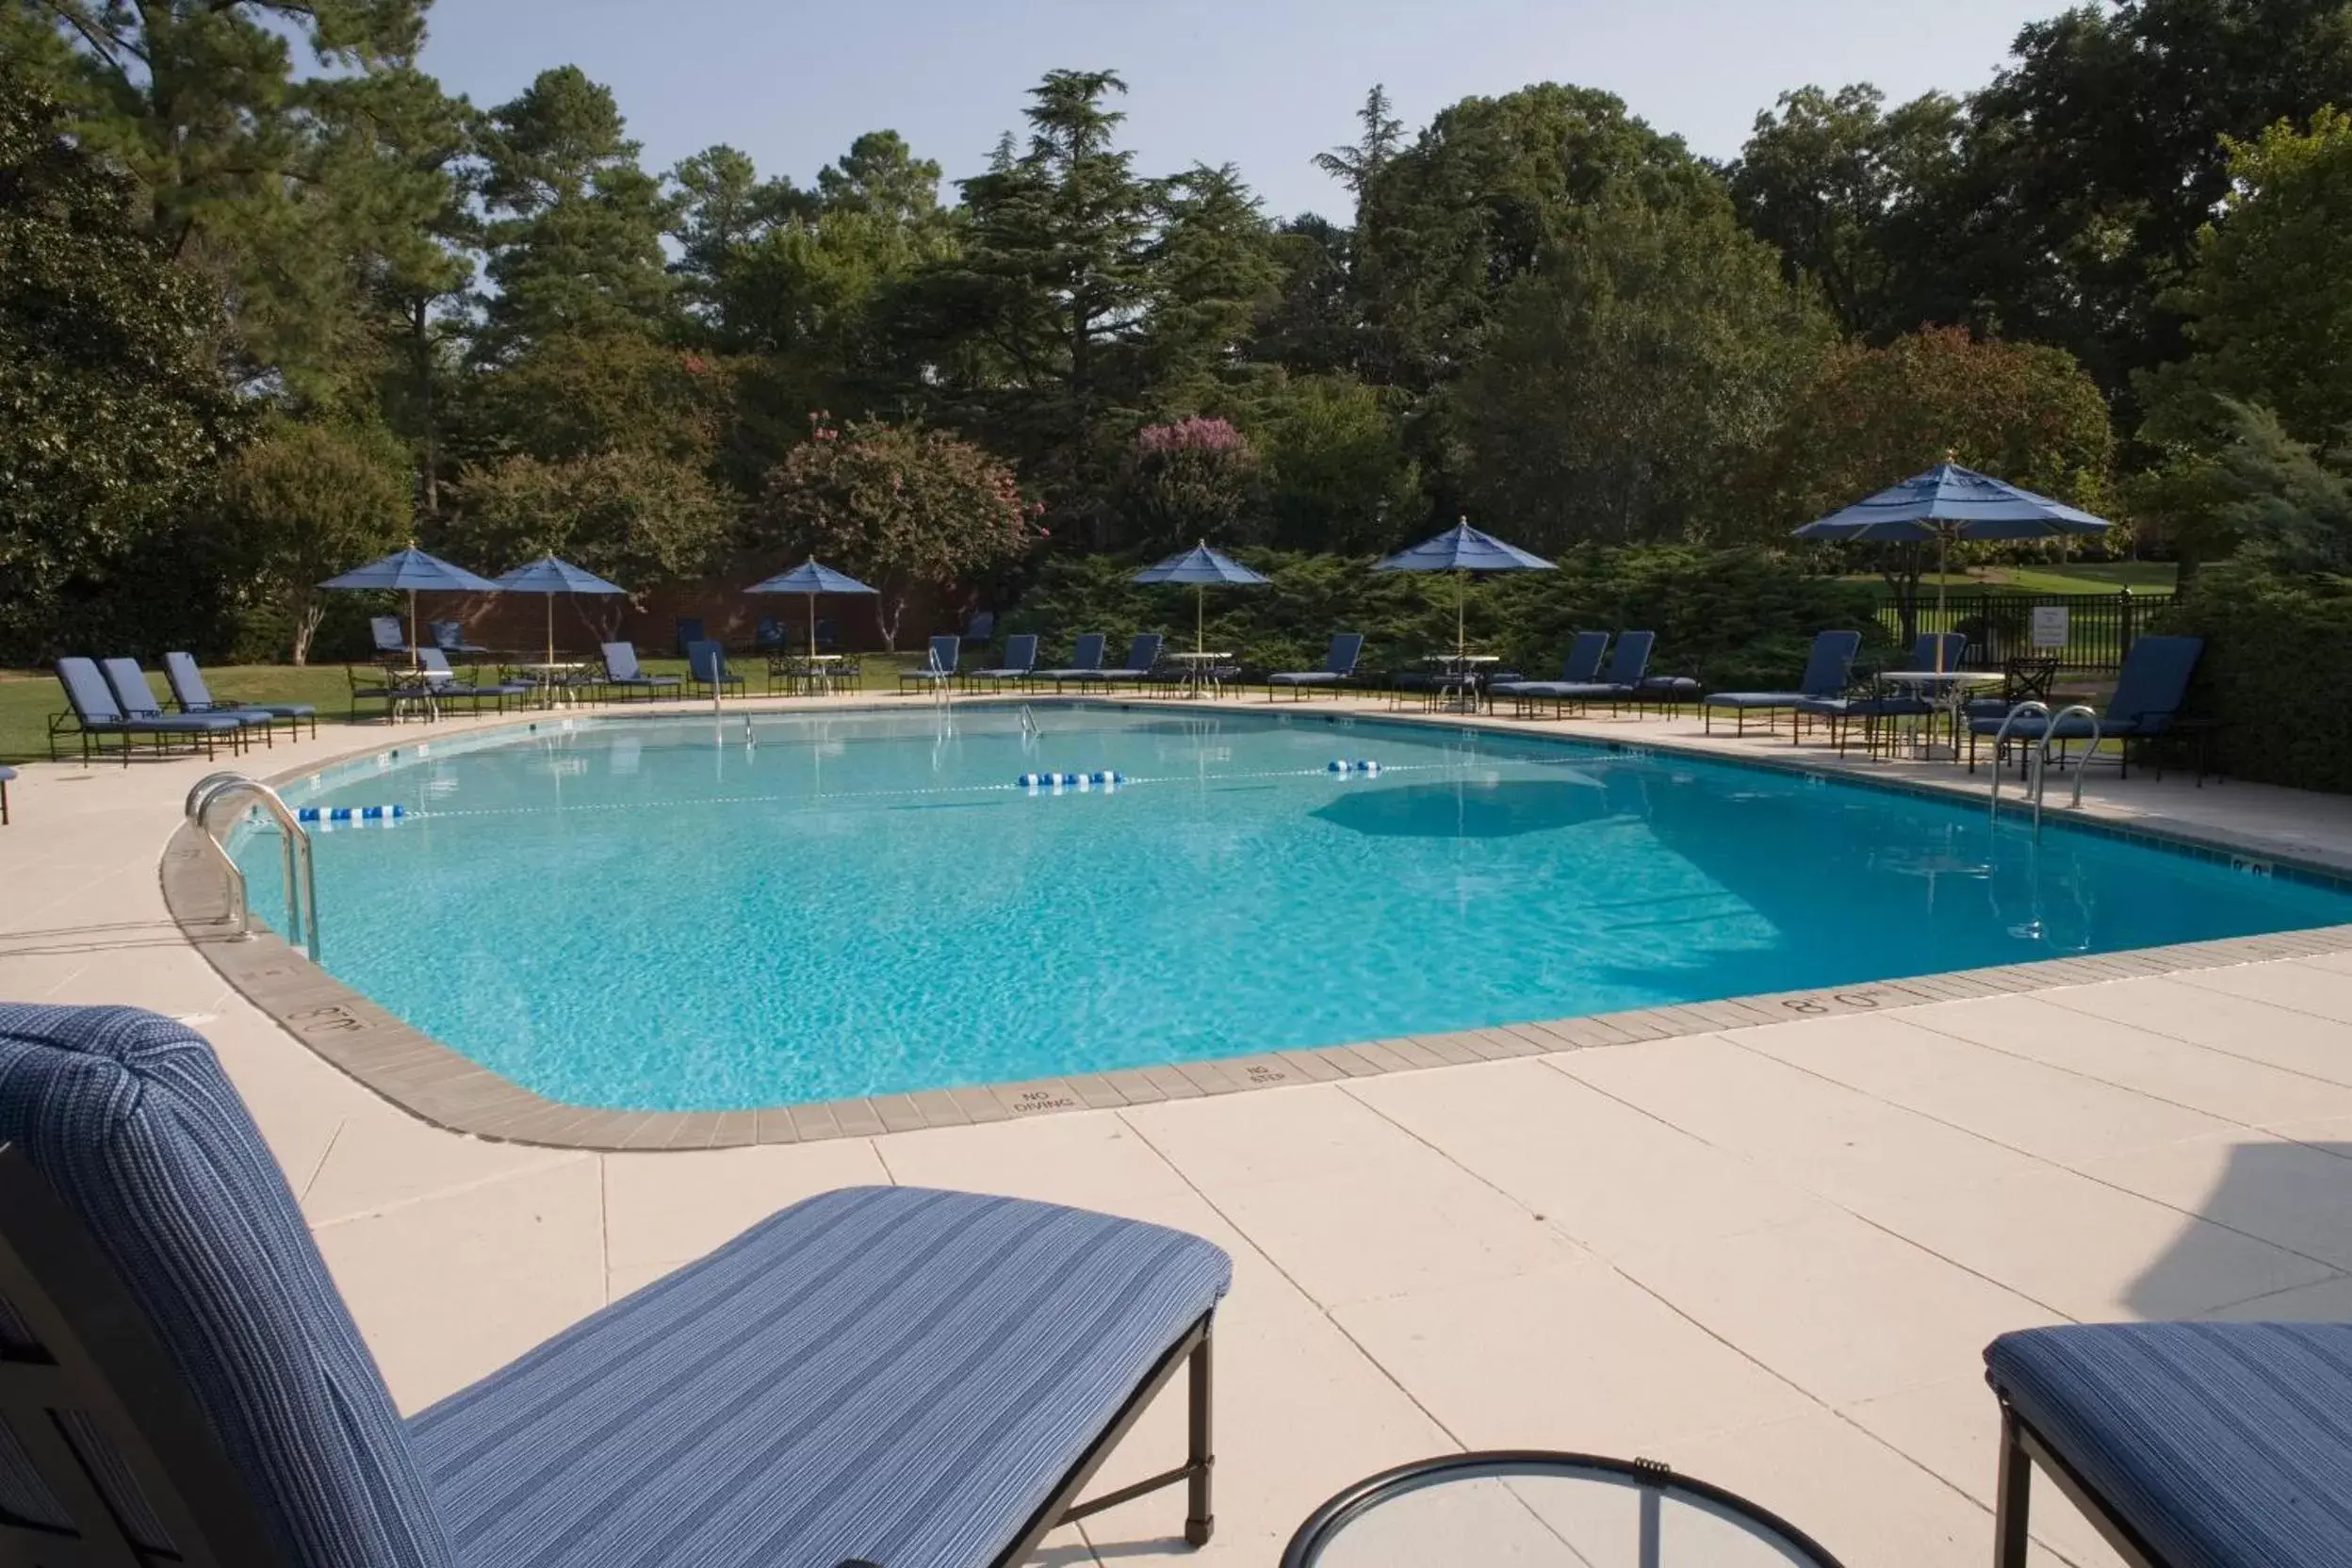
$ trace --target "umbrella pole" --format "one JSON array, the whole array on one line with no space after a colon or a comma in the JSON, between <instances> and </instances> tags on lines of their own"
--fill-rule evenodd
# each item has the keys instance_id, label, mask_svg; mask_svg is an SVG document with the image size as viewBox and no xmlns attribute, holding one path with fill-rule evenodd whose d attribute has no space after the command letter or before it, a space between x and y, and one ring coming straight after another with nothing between
<instances>
[{"instance_id":1,"label":"umbrella pole","mask_svg":"<svg viewBox=\"0 0 2352 1568\"><path fill-rule=\"evenodd\" d=\"M816 595L812 592L807 596L809 645L809 655L812 662L817 656L816 621L814 611Z\"/></svg>"},{"instance_id":2,"label":"umbrella pole","mask_svg":"<svg viewBox=\"0 0 2352 1568\"><path fill-rule=\"evenodd\" d=\"M1196 656L1202 655L1205 651L1204 629L1204 606L1205 589L1204 585L1196 584Z\"/></svg>"},{"instance_id":3,"label":"umbrella pole","mask_svg":"<svg viewBox=\"0 0 2352 1568\"><path fill-rule=\"evenodd\" d=\"M554 596L550 594L546 596L546 611L547 662L550 667L554 664L552 634L552 603Z\"/></svg>"},{"instance_id":4,"label":"umbrella pole","mask_svg":"<svg viewBox=\"0 0 2352 1568\"><path fill-rule=\"evenodd\" d=\"M417 610L416 590L412 589L408 591L409 612L409 639L413 671L420 665L419 646L417 637Z\"/></svg>"},{"instance_id":5,"label":"umbrella pole","mask_svg":"<svg viewBox=\"0 0 2352 1568\"><path fill-rule=\"evenodd\" d=\"M1936 531L1938 546L1937 564L1936 642L1936 674L1944 673L1943 667L1945 644L1942 635L1946 626L1946 557L1949 536L1948 531L1939 528Z\"/></svg>"}]
</instances>

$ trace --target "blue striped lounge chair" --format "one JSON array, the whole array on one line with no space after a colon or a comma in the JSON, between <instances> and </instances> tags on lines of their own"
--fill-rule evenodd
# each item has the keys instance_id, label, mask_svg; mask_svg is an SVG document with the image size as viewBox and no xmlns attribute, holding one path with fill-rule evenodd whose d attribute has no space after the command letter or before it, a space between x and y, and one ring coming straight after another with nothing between
<instances>
[{"instance_id":1,"label":"blue striped lounge chair","mask_svg":"<svg viewBox=\"0 0 2352 1568\"><path fill-rule=\"evenodd\" d=\"M261 704L222 702L213 697L198 662L186 651L171 651L164 655L166 678L177 707L185 713L258 714L268 724L286 722L291 734L298 735L306 720L312 736L316 737L316 707L308 704Z\"/></svg>"},{"instance_id":2,"label":"blue striped lounge chair","mask_svg":"<svg viewBox=\"0 0 2352 1568\"><path fill-rule=\"evenodd\" d=\"M1808 718L1825 723L1840 758L1845 756L1856 723L1861 726L1867 756L1875 754L1882 736L1891 737L1893 719L1925 719L1939 710L1935 701L1918 692L1874 688L1863 694L1806 698L1795 704L1792 730L1795 741L1802 743L1804 727ZM1905 671L1959 670L1968 642L1964 633L1920 633L1915 640L1908 659L1900 668Z\"/></svg>"},{"instance_id":3,"label":"blue striped lounge chair","mask_svg":"<svg viewBox=\"0 0 2352 1568\"><path fill-rule=\"evenodd\" d=\"M159 720L166 716L156 701L150 681L138 661L125 657L114 657L99 662L106 680L125 718L140 722ZM241 744L248 729L258 727L264 735L266 743L270 743L270 719L259 712L235 712L212 715L231 720L237 727L237 740Z\"/></svg>"},{"instance_id":4,"label":"blue striped lounge chair","mask_svg":"<svg viewBox=\"0 0 2352 1568\"><path fill-rule=\"evenodd\" d=\"M466 638L461 621L433 621L430 627L436 646L445 653L461 657L476 657L492 651L485 646L473 643Z\"/></svg>"},{"instance_id":5,"label":"blue striped lounge chair","mask_svg":"<svg viewBox=\"0 0 2352 1568\"><path fill-rule=\"evenodd\" d=\"M999 666L972 672L969 678L972 683L986 682L993 688L1027 679L1034 670L1039 640L1034 632L1010 635L1004 645L1004 662Z\"/></svg>"},{"instance_id":6,"label":"blue striped lounge chair","mask_svg":"<svg viewBox=\"0 0 2352 1568\"><path fill-rule=\"evenodd\" d=\"M121 737L123 764L128 765L135 737L153 737L159 752L175 737L200 746L209 759L220 740L236 745L244 727L241 721L225 715L149 713L136 716L125 712L96 662L86 657L71 656L57 660L55 669L69 708L48 718L49 760L57 760L61 738L76 735L85 763L102 752L106 735ZM153 709L152 694L145 704Z\"/></svg>"},{"instance_id":7,"label":"blue striped lounge chair","mask_svg":"<svg viewBox=\"0 0 2352 1568\"><path fill-rule=\"evenodd\" d=\"M923 664L919 668L900 672L900 688L903 694L911 685L918 689L937 690L952 685L958 678L961 653L961 638L956 634L941 634L929 637Z\"/></svg>"},{"instance_id":8,"label":"blue striped lounge chair","mask_svg":"<svg viewBox=\"0 0 2352 1568\"><path fill-rule=\"evenodd\" d=\"M1343 632L1331 636L1323 668L1317 670L1273 672L1266 677L1268 701L1272 700L1275 688L1287 688L1293 692L1294 700L1302 700L1308 689L1329 686L1336 690L1353 680L1365 639L1362 633Z\"/></svg>"},{"instance_id":9,"label":"blue striped lounge chair","mask_svg":"<svg viewBox=\"0 0 2352 1568\"><path fill-rule=\"evenodd\" d=\"M1571 706L1584 708L1598 703L1618 704L1638 701L1656 641L1656 633L1645 629L1620 632L1612 645L1608 664L1598 679L1582 682L1538 683L1541 689L1533 694L1539 700L1547 698L1554 703L1556 716Z\"/></svg>"},{"instance_id":10,"label":"blue striped lounge chair","mask_svg":"<svg viewBox=\"0 0 2352 1568\"><path fill-rule=\"evenodd\" d=\"M0 764L0 826L8 825L9 819L9 809L8 787L17 776L14 768Z\"/></svg>"},{"instance_id":11,"label":"blue striped lounge chair","mask_svg":"<svg viewBox=\"0 0 2352 1568\"><path fill-rule=\"evenodd\" d=\"M1716 692L1701 698L1704 732L1710 733L1715 710L1731 709L1738 718L1736 733L1744 735L1745 719L1750 712L1764 712L1769 730L1773 711L1793 710L1797 704L1809 698L1827 698L1844 695L1861 643L1861 633L1845 630L1825 630L1817 634L1798 688L1793 691Z\"/></svg>"},{"instance_id":12,"label":"blue striped lounge chair","mask_svg":"<svg viewBox=\"0 0 2352 1568\"><path fill-rule=\"evenodd\" d=\"M1058 694L1065 682L1081 682L1098 676L1102 670L1107 639L1103 633L1085 633L1075 639L1071 663L1067 666L1035 672L1030 678L1034 681L1051 680Z\"/></svg>"},{"instance_id":13,"label":"blue striped lounge chair","mask_svg":"<svg viewBox=\"0 0 2352 1568\"><path fill-rule=\"evenodd\" d=\"M478 679L460 680L446 653L437 646L418 649L416 660L437 701L468 700L477 713L485 700L494 701L498 711L504 711L508 700L529 695L533 688L520 681L494 680L485 683Z\"/></svg>"},{"instance_id":14,"label":"blue striped lounge chair","mask_svg":"<svg viewBox=\"0 0 2352 1568\"><path fill-rule=\"evenodd\" d=\"M373 651L380 660L395 657L407 658L411 652L402 622L398 615L371 616L369 623Z\"/></svg>"},{"instance_id":15,"label":"blue striped lounge chair","mask_svg":"<svg viewBox=\"0 0 2352 1568\"><path fill-rule=\"evenodd\" d=\"M2027 1568L2033 1473L2038 1467L2089 1518L2124 1561L2139 1568L2268 1568L2352 1561L2352 1324L2248 1321L2085 1324L2034 1329L2000 1335L1985 1350L1986 1376L2000 1405L2001 1433L1996 1482L1995 1568Z\"/></svg>"},{"instance_id":16,"label":"blue striped lounge chair","mask_svg":"<svg viewBox=\"0 0 2352 1568\"><path fill-rule=\"evenodd\" d=\"M409 1418L399 1414L270 1152L204 1038L173 1021L132 1008L0 1004L0 1386L11 1438L0 1445L0 1562L263 1568L826 1568L857 1562L912 1568L1022 1564L1054 1526L1159 1486L1187 1487L1186 1540L1210 1537L1210 1331L1231 1263L1213 1244L1158 1226L1024 1200L890 1186L837 1190L790 1207ZM1079 1492L1159 1388L1187 1371L1193 1416L1187 1456L1174 1470L1083 1504Z\"/></svg>"},{"instance_id":17,"label":"blue striped lounge chair","mask_svg":"<svg viewBox=\"0 0 2352 1568\"><path fill-rule=\"evenodd\" d=\"M1161 633L1139 633L1133 637L1124 662L1118 667L1101 670L1086 678L1090 681L1099 681L1106 687L1120 682L1141 685L1150 678L1158 662L1164 640Z\"/></svg>"},{"instance_id":18,"label":"blue striped lounge chair","mask_svg":"<svg viewBox=\"0 0 2352 1568\"><path fill-rule=\"evenodd\" d=\"M678 677L647 675L642 669L633 645L627 642L608 642L600 645L605 673L603 683L608 690L639 694L648 698L679 690L683 684Z\"/></svg>"},{"instance_id":19,"label":"blue striped lounge chair","mask_svg":"<svg viewBox=\"0 0 2352 1568\"><path fill-rule=\"evenodd\" d=\"M1511 696L1522 716L1531 711L1536 700L1550 695L1554 689L1563 685L1591 683L1596 679L1610 639L1608 632L1588 630L1575 633L1564 659L1561 673L1556 681L1531 680L1510 675L1491 678L1486 685L1490 697Z\"/></svg>"},{"instance_id":20,"label":"blue striped lounge chair","mask_svg":"<svg viewBox=\"0 0 2352 1568\"><path fill-rule=\"evenodd\" d=\"M2202 651L2203 640L2196 636L2164 635L2136 638L2125 657L2115 688L2099 726L2100 738L2119 741L2116 758L2120 773L2127 774L2131 747L2165 734L2186 700L2188 686ZM2007 731L2013 740L2027 749L2040 742L2047 730L2063 755L2066 743L2092 739L2092 727L2082 718L2068 719L2052 732L2040 717L2029 715L2017 720ZM2000 735L2005 718L1987 715L1970 719L1968 768L1973 772L1977 738Z\"/></svg>"},{"instance_id":21,"label":"blue striped lounge chair","mask_svg":"<svg viewBox=\"0 0 2352 1568\"><path fill-rule=\"evenodd\" d=\"M740 692L743 685L743 678L730 671L727 664L723 645L715 640L703 639L688 643L685 650L688 662L688 692L690 695L723 695L729 688Z\"/></svg>"}]
</instances>

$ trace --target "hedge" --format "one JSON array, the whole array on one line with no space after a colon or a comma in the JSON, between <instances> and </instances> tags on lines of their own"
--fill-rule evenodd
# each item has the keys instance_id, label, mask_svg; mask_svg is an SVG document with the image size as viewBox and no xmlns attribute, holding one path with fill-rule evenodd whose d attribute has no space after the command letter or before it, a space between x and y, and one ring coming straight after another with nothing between
<instances>
[{"instance_id":1,"label":"hedge","mask_svg":"<svg viewBox=\"0 0 2352 1568\"><path fill-rule=\"evenodd\" d=\"M1586 546L1559 557L1557 571L1512 573L1472 583L1467 593L1467 636L1476 649L1499 655L1508 666L1546 679L1557 675L1567 644L1577 629L1652 629L1659 635L1651 673L1694 676L1710 688L1786 688L1800 675L1814 633L1829 627L1859 629L1871 652L1884 652L1888 639L1876 615L1876 587L1806 575L1769 552L1670 547L1606 548ZM1206 636L1211 647L1235 650L1252 672L1318 667L1334 631L1361 631L1367 637L1362 668L1373 674L1399 670L1454 645L1457 584L1449 575L1373 572L1370 559L1238 549L1233 555L1273 580L1265 586L1207 589ZM1188 647L1195 632L1193 590L1140 587L1128 580L1140 563L1105 556L1061 557L1046 564L999 632L1037 631L1045 640L1042 660L1056 660L1079 631L1106 631L1119 642L1136 632L1157 631Z\"/></svg>"},{"instance_id":2,"label":"hedge","mask_svg":"<svg viewBox=\"0 0 2352 1568\"><path fill-rule=\"evenodd\" d=\"M2352 691L2352 580L2329 576L2278 577L2251 565L2221 564L2200 572L2165 619L2164 629L2202 635L2208 641L2192 685L2188 712L2221 718L2231 727L2218 747L2233 776L2309 789L2352 793L2352 704L2343 694Z\"/></svg>"}]
</instances>

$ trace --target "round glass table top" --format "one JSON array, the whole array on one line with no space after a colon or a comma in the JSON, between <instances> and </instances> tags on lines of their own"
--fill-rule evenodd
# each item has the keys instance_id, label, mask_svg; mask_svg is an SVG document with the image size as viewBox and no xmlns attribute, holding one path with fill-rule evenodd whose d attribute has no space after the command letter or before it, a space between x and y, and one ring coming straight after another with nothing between
<instances>
[{"instance_id":1,"label":"round glass table top","mask_svg":"<svg viewBox=\"0 0 2352 1568\"><path fill-rule=\"evenodd\" d=\"M1838 1568L1836 1560L1794 1527L1746 1500L1654 1463L1562 1453L1510 1452L1446 1456L1375 1476L1331 1499L1299 1528L1282 1559L1282 1568L1418 1568L1474 1563L1483 1568Z\"/></svg>"}]
</instances>

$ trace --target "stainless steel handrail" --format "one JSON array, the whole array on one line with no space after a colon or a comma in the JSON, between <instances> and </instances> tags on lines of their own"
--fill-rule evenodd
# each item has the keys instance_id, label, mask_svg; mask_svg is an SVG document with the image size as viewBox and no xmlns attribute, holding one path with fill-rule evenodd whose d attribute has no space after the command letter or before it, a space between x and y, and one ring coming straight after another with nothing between
<instances>
[{"instance_id":1,"label":"stainless steel handrail","mask_svg":"<svg viewBox=\"0 0 2352 1568\"><path fill-rule=\"evenodd\" d=\"M2050 709L2036 699L2015 704L2004 717L1995 736L1988 804L1988 822L1997 823L2003 745L2009 737L2011 729L2018 719L2038 714L2044 720L2044 734L2034 754L2033 779L2028 789L2033 802L2035 830L2038 835L2041 796L2039 782L2041 764L2047 754L2047 738L2050 724Z\"/></svg>"},{"instance_id":2,"label":"stainless steel handrail","mask_svg":"<svg viewBox=\"0 0 2352 1568\"><path fill-rule=\"evenodd\" d=\"M2090 746L2074 767L2074 779L2070 809L2081 808L2083 777L2090 760L2097 753L2103 742L2103 727L2099 714L2086 704L2075 704L2061 711L2051 720L2045 732L2043 746L2045 754L2052 741L2058 738L2057 732L2066 721L2077 714L2082 715L2091 724Z\"/></svg>"},{"instance_id":3,"label":"stainless steel handrail","mask_svg":"<svg viewBox=\"0 0 2352 1568\"><path fill-rule=\"evenodd\" d=\"M311 838L274 789L241 774L217 773L198 781L188 795L183 810L225 874L230 888L233 932L239 940L251 936L246 878L226 851L212 825L211 812L222 802L241 798L264 808L282 831L286 905L290 936L302 941L310 959L317 963L321 949Z\"/></svg>"}]
</instances>

